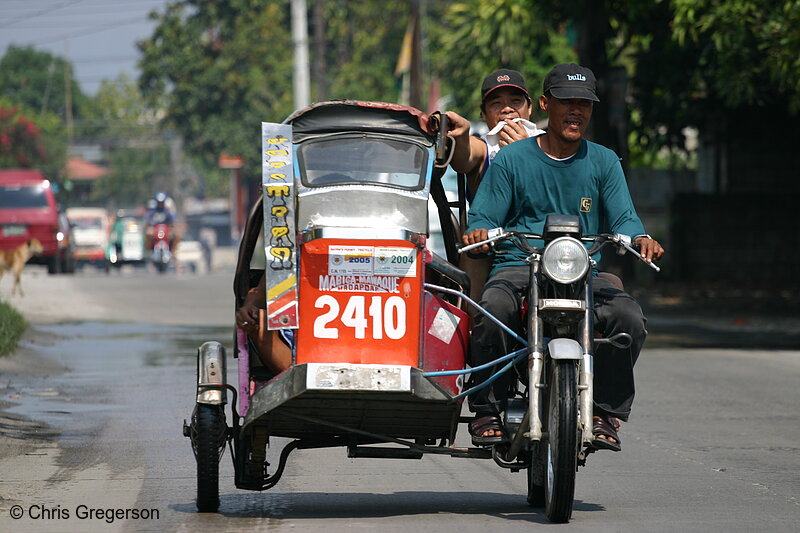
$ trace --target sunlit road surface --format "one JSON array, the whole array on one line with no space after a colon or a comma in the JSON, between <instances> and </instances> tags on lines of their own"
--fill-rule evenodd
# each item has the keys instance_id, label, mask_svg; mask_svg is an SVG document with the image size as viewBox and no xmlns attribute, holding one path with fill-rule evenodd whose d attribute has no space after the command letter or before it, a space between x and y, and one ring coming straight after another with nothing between
<instances>
[{"instance_id":1,"label":"sunlit road surface","mask_svg":"<svg viewBox=\"0 0 800 533\"><path fill-rule=\"evenodd\" d=\"M0 531L326 531L528 531L548 524L541 510L526 506L525 472L511 473L488 461L429 456L421 460L347 459L345 449L292 452L283 479L271 490L261 493L235 489L229 452L223 457L220 483L221 503L219 514L198 514L195 509L195 465L189 442L181 433L182 421L190 416L194 400L195 350L202 341L218 340L230 348L233 301L231 272L202 276L125 272L108 276L91 271L72 276L45 276L33 270L23 277L27 297L10 300L34 324L18 352L0 364L0 388L6 411L0 415ZM795 410L800 403L800 352L776 351L647 349L647 345L637 366L637 398L632 419L622 427L623 453L595 453L578 473L574 516L564 531L742 531L796 531L800 513L800 431ZM282 441L275 439L269 453L275 465ZM108 511L129 513L129 519L109 518ZM11 518L14 505L24 510L23 518ZM235 360L229 358L229 378L235 375ZM461 445L468 444L463 426L458 437ZM7 285L0 286L7 300Z\"/></svg>"}]
</instances>

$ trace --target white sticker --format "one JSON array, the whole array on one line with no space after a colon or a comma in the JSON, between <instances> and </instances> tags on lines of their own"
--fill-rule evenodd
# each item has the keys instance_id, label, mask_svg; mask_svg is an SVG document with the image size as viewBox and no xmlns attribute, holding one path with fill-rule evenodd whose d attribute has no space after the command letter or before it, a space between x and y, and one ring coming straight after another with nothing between
<instances>
[{"instance_id":1,"label":"white sticker","mask_svg":"<svg viewBox=\"0 0 800 533\"><path fill-rule=\"evenodd\" d=\"M461 318L440 307L437 312L428 331L429 334L441 340L446 344L450 344L451 340L457 329Z\"/></svg>"},{"instance_id":2,"label":"white sticker","mask_svg":"<svg viewBox=\"0 0 800 533\"><path fill-rule=\"evenodd\" d=\"M328 253L328 273L340 275L369 275L373 274L373 252L374 248L370 246L329 246Z\"/></svg>"},{"instance_id":3,"label":"white sticker","mask_svg":"<svg viewBox=\"0 0 800 533\"><path fill-rule=\"evenodd\" d=\"M375 247L374 252L374 274L379 275L409 277L416 277L416 254L417 250L413 248L389 247Z\"/></svg>"}]
</instances>

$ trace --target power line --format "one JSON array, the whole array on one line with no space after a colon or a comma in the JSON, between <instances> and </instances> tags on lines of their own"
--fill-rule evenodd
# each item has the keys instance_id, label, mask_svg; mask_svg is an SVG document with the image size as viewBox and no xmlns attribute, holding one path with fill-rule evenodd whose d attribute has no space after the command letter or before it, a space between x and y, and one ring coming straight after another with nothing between
<instances>
[{"instance_id":1,"label":"power line","mask_svg":"<svg viewBox=\"0 0 800 533\"><path fill-rule=\"evenodd\" d=\"M53 7L49 7L28 16L22 15L18 17L12 19L3 24L0 24L0 28L10 26L18 22L32 18L58 10L68 6L76 4L81 2L84 0L71 0L73 1L64 2Z\"/></svg>"},{"instance_id":2,"label":"power line","mask_svg":"<svg viewBox=\"0 0 800 533\"><path fill-rule=\"evenodd\" d=\"M59 41L69 38L69 39L76 38L103 32L118 27L142 22L142 16L137 16L131 18L122 20L115 23L104 25L101 27L82 32L62 34L60 36L42 40L32 43L36 46Z\"/></svg>"}]
</instances>

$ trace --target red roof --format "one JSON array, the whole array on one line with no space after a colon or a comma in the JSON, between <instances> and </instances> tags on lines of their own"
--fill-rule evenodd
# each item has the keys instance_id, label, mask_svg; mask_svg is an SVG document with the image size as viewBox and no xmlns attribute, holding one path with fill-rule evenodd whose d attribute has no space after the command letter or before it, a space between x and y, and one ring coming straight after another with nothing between
<instances>
[{"instance_id":1,"label":"red roof","mask_svg":"<svg viewBox=\"0 0 800 533\"><path fill-rule=\"evenodd\" d=\"M67 164L67 178L74 180L93 180L104 177L108 172L108 168L90 162L78 157L70 157Z\"/></svg>"}]
</instances>

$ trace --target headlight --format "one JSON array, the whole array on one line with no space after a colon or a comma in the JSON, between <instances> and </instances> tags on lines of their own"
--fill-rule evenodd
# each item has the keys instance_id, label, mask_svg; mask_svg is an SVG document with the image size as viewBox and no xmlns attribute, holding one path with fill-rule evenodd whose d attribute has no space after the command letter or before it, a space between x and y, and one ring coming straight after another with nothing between
<instances>
[{"instance_id":1,"label":"headlight","mask_svg":"<svg viewBox=\"0 0 800 533\"><path fill-rule=\"evenodd\" d=\"M561 237L552 241L545 249L542 256L542 267L547 276L558 283L567 284L572 283L580 279L587 273L589 266L589 257L586 249L581 242L569 237Z\"/></svg>"}]
</instances>

